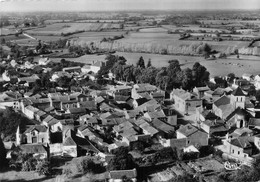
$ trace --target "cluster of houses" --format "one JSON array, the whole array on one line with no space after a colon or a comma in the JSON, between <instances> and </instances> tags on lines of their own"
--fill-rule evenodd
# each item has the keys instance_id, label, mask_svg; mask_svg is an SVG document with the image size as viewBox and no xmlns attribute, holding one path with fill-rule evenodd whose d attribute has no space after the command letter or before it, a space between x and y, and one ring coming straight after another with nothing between
<instances>
[{"instance_id":1,"label":"cluster of houses","mask_svg":"<svg viewBox=\"0 0 260 182\"><path fill-rule=\"evenodd\" d=\"M260 119L258 115L258 107L256 99L248 96L246 89L247 84L260 85L259 76L254 77L243 75L243 79L235 80L231 87L212 90L208 87L195 87L191 92L181 89L172 89L169 98L165 98L166 92L153 85L147 84L134 84L126 83L122 85L107 85L105 90L89 90L82 92L63 93L59 92L45 94L41 93L31 94L8 91L0 94L0 107L12 107L32 121L26 128L17 127L15 145L20 147L24 153L31 153L41 158L48 158L52 156L58 156L75 157L87 155L95 155L105 162L112 158L112 152L123 146L131 149L135 143L147 141L162 147L169 147L181 149L186 153L199 153L200 147L209 145L210 138L219 138L223 144L215 146L229 157L250 165L257 156L260 148ZM93 64L80 67L65 68L58 74L71 76L76 72L80 74L92 72L96 73L105 64L101 62L93 62ZM136 179L136 169L124 171L111 171L109 176L117 176L119 180L126 175L132 179ZM38 79L36 74L31 76L19 78L20 82L33 83ZM41 65L50 63L48 59L38 61ZM55 82L55 73L52 78Z\"/></svg>"}]
</instances>

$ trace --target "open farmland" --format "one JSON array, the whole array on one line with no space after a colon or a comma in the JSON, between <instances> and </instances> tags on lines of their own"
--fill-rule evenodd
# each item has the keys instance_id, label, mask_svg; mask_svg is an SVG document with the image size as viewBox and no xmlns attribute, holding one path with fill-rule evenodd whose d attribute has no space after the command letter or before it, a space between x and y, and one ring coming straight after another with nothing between
<instances>
[{"instance_id":1,"label":"open farmland","mask_svg":"<svg viewBox=\"0 0 260 182\"><path fill-rule=\"evenodd\" d=\"M6 35L15 34L16 33L15 29L1 28L0 29L0 37L2 35Z\"/></svg>"},{"instance_id":2,"label":"open farmland","mask_svg":"<svg viewBox=\"0 0 260 182\"><path fill-rule=\"evenodd\" d=\"M104 38L109 38L109 37L111 38L115 36L120 36L125 34L125 32L121 31L113 31L105 32L101 31L103 32L88 32L78 33L71 36L72 37L77 37L75 38L80 40L87 41L99 41L103 39Z\"/></svg>"},{"instance_id":3,"label":"open farmland","mask_svg":"<svg viewBox=\"0 0 260 182\"><path fill-rule=\"evenodd\" d=\"M54 24L50 24L43 28L39 28L31 30L28 30L27 33L34 35L59 35L69 33L73 33L79 31L97 31L115 29L120 29L120 24L106 23L56 23Z\"/></svg>"},{"instance_id":4,"label":"open farmland","mask_svg":"<svg viewBox=\"0 0 260 182\"><path fill-rule=\"evenodd\" d=\"M125 57L127 61L127 64L133 64L135 65L141 56L144 58L146 65L150 58L153 66L158 67L164 67L168 66L168 61L175 59L179 61L183 68L187 68L187 67L191 68L195 62L199 62L206 67L209 72L211 77L218 76L224 76L230 73L234 73L238 76L242 76L243 73L259 74L260 63L257 59L258 57L249 56L249 57L245 56L240 59L235 58L231 57L227 59L206 60L202 57L185 56L169 55L152 54L140 53L135 53L117 52L116 55ZM85 55L78 58L68 58L68 60L87 64L91 64L94 61L104 61L107 55ZM60 58L55 58L54 61L60 61Z\"/></svg>"},{"instance_id":5,"label":"open farmland","mask_svg":"<svg viewBox=\"0 0 260 182\"><path fill-rule=\"evenodd\" d=\"M226 33L231 32L225 29L211 28L207 28L199 27L199 25L187 25L184 27L178 27L174 25L162 25L162 27L168 30L174 31L173 32L178 30L178 31L182 32L187 30L196 31L194 32L201 31L212 32L219 31L228 32Z\"/></svg>"}]
</instances>

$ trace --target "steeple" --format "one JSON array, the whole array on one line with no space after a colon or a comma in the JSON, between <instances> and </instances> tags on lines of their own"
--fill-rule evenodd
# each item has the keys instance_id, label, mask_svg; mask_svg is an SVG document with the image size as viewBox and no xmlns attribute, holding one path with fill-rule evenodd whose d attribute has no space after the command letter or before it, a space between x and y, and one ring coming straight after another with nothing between
<instances>
[{"instance_id":1,"label":"steeple","mask_svg":"<svg viewBox=\"0 0 260 182\"><path fill-rule=\"evenodd\" d=\"M239 87L233 91L231 95L231 103L234 107L234 109L238 108L239 107L242 109L246 108L245 107L245 95L240 87Z\"/></svg>"}]
</instances>

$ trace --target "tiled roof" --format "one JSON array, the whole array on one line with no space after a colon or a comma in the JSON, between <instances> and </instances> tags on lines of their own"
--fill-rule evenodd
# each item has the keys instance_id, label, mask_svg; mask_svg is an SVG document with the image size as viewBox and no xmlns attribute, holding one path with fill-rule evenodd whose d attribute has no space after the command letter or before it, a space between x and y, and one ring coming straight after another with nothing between
<instances>
[{"instance_id":1,"label":"tiled roof","mask_svg":"<svg viewBox=\"0 0 260 182\"><path fill-rule=\"evenodd\" d=\"M166 133L171 133L175 132L175 128L174 127L169 125L158 119L154 119L152 122L152 125L159 130L160 130Z\"/></svg>"},{"instance_id":2,"label":"tiled roof","mask_svg":"<svg viewBox=\"0 0 260 182\"><path fill-rule=\"evenodd\" d=\"M232 139L230 143L233 145L237 146L238 147L243 148L243 149L252 147L253 146L249 143L248 139L249 141L249 137L237 137L239 138Z\"/></svg>"},{"instance_id":3,"label":"tiled roof","mask_svg":"<svg viewBox=\"0 0 260 182\"><path fill-rule=\"evenodd\" d=\"M230 104L230 98L227 96L225 95L219 98L219 99L214 102L214 105L218 107L222 105L226 105Z\"/></svg>"},{"instance_id":4,"label":"tiled roof","mask_svg":"<svg viewBox=\"0 0 260 182\"><path fill-rule=\"evenodd\" d=\"M67 110L72 114L86 113L86 109L84 108L71 108Z\"/></svg>"},{"instance_id":5,"label":"tiled roof","mask_svg":"<svg viewBox=\"0 0 260 182\"><path fill-rule=\"evenodd\" d=\"M260 126L260 118L250 118L249 121L248 125L251 126Z\"/></svg>"},{"instance_id":6,"label":"tiled roof","mask_svg":"<svg viewBox=\"0 0 260 182\"><path fill-rule=\"evenodd\" d=\"M166 117L163 111L164 110L159 110L161 111L147 112L147 113L150 117L150 118L154 119L152 118L161 118Z\"/></svg>"},{"instance_id":7,"label":"tiled roof","mask_svg":"<svg viewBox=\"0 0 260 182\"><path fill-rule=\"evenodd\" d=\"M34 126L30 126L24 133L29 133L34 130L37 130L39 132L47 132L47 127L42 125L32 125Z\"/></svg>"},{"instance_id":8,"label":"tiled roof","mask_svg":"<svg viewBox=\"0 0 260 182\"><path fill-rule=\"evenodd\" d=\"M182 149L182 148L186 147L187 142L187 138L182 138L180 139L170 139L170 145L172 148L176 147L178 149Z\"/></svg>"},{"instance_id":9,"label":"tiled roof","mask_svg":"<svg viewBox=\"0 0 260 182\"><path fill-rule=\"evenodd\" d=\"M35 154L42 153L46 153L46 154L48 153L46 148L41 144L23 144L25 145L21 145L19 146L23 153Z\"/></svg>"},{"instance_id":10,"label":"tiled roof","mask_svg":"<svg viewBox=\"0 0 260 182\"><path fill-rule=\"evenodd\" d=\"M110 178L113 179L119 179L121 180L124 176L131 179L134 178L138 177L137 176L137 174L136 169L131 169L133 170L124 170L110 171L109 174Z\"/></svg>"},{"instance_id":11,"label":"tiled roof","mask_svg":"<svg viewBox=\"0 0 260 182\"><path fill-rule=\"evenodd\" d=\"M85 102L81 102L79 103L80 107L87 108L89 110L96 110L97 108L96 102L94 101L83 101Z\"/></svg>"},{"instance_id":12,"label":"tiled roof","mask_svg":"<svg viewBox=\"0 0 260 182\"><path fill-rule=\"evenodd\" d=\"M198 131L198 130L199 129L194 126L190 124L186 124L188 125L181 125L179 129L177 131L181 133L187 137Z\"/></svg>"},{"instance_id":13,"label":"tiled roof","mask_svg":"<svg viewBox=\"0 0 260 182\"><path fill-rule=\"evenodd\" d=\"M63 143L64 146L76 146L76 144L74 140L73 141L72 137L68 136L70 137L66 137Z\"/></svg>"},{"instance_id":14,"label":"tiled roof","mask_svg":"<svg viewBox=\"0 0 260 182\"><path fill-rule=\"evenodd\" d=\"M158 131L157 129L156 129L146 122L146 123L141 124L140 127L141 128L147 132L151 135L153 136L154 135L159 132Z\"/></svg>"}]
</instances>

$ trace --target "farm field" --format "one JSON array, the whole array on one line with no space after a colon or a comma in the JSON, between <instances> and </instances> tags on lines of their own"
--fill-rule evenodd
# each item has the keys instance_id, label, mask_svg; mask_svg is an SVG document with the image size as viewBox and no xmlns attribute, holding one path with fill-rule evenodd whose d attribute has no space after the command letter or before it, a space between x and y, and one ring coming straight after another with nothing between
<instances>
[{"instance_id":1,"label":"farm field","mask_svg":"<svg viewBox=\"0 0 260 182\"><path fill-rule=\"evenodd\" d=\"M0 37L2 35L6 35L15 34L16 33L15 29L4 28L0 28Z\"/></svg>"},{"instance_id":2,"label":"farm field","mask_svg":"<svg viewBox=\"0 0 260 182\"><path fill-rule=\"evenodd\" d=\"M162 28L158 27L160 28L143 28L139 30L139 32L146 33L154 33L163 32L167 32L167 29Z\"/></svg>"},{"instance_id":3,"label":"farm field","mask_svg":"<svg viewBox=\"0 0 260 182\"><path fill-rule=\"evenodd\" d=\"M189 30L195 31L204 30L207 32L223 31L228 32L229 32L228 30L213 28L203 28L198 26L200 25L188 25L184 27L178 27L174 25L162 25L162 27L168 30L174 31L179 30L181 31L182 29L182 31Z\"/></svg>"},{"instance_id":4,"label":"farm field","mask_svg":"<svg viewBox=\"0 0 260 182\"><path fill-rule=\"evenodd\" d=\"M113 31L105 32L101 31L103 32L85 32L72 35L71 37L76 37L76 39L78 39L88 41L98 41L104 39L102 38L107 38L111 37L124 35L126 33L123 31Z\"/></svg>"},{"instance_id":5,"label":"farm field","mask_svg":"<svg viewBox=\"0 0 260 182\"><path fill-rule=\"evenodd\" d=\"M117 24L107 23L54 23L56 24L47 25L47 26L43 28L39 28L31 30L29 30L26 32L30 34L47 35L53 34L51 35L59 35L62 33L72 33L76 31L96 31L112 29L119 29L121 25Z\"/></svg>"},{"instance_id":6,"label":"farm field","mask_svg":"<svg viewBox=\"0 0 260 182\"><path fill-rule=\"evenodd\" d=\"M255 60L250 60L246 57L242 57L241 59L231 58L226 59L206 60L201 57L188 56L166 55L154 54L136 53L132 53L118 52L114 55L123 56L127 59L127 64L136 64L136 63L142 55L145 61L145 64L147 64L148 60L151 59L152 65L156 67L164 67L168 66L168 61L176 59L179 61L183 68L191 68L195 62L199 62L206 67L209 72L211 77L218 76L224 76L230 73L234 73L238 76L242 76L243 73L259 74L260 62L255 57ZM91 64L94 61L104 61L106 56L107 55L85 55L78 58L68 58L68 60L87 64ZM60 58L55 58L54 61L60 61Z\"/></svg>"}]
</instances>

